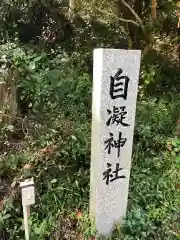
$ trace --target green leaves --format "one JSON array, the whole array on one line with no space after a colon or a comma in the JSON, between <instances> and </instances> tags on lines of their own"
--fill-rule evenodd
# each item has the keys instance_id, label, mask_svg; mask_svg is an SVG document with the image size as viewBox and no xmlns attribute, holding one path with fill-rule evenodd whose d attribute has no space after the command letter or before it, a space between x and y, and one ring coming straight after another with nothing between
<instances>
[{"instance_id":1,"label":"green leaves","mask_svg":"<svg viewBox=\"0 0 180 240\"><path fill-rule=\"evenodd\" d=\"M70 219L76 212L75 208L88 210L89 198L90 153L91 129L91 100L92 84L91 77L84 68L85 62L80 53L67 54L62 52L58 47L50 53L12 43L1 45L0 52L1 56L11 60L12 66L19 70L19 77L16 84L22 88L20 99L21 103L28 101L27 105L32 107L33 113L33 121L29 118L17 121L17 125L8 125L1 128L3 164L1 174L8 177L12 183L30 174L35 176L37 197L36 205L32 207L31 223L32 239L47 239L59 224L59 215L62 219L67 214ZM179 139L175 135L175 124L179 114L179 97L173 93L170 99L159 98L140 94L137 107L135 135L134 140L134 152L131 172L129 196L130 202L127 216L124 226L116 232L112 239L116 240L167 239L173 239L172 231L178 228L178 218L179 194L178 173L180 166L180 144ZM22 213L20 196L16 200L12 202L12 206L5 205L5 211L1 215L1 229L5 228L10 235L10 239L24 239L22 228ZM73 231L82 233L82 239L87 239L94 234L88 217L81 213L77 225L73 227ZM150 68L144 67L142 73L145 87L155 84L157 76L163 70L155 66ZM15 134L18 128L26 133L26 137L17 142L9 141L9 133ZM57 232L62 234L62 230L68 226L68 221L62 224ZM142 86L141 91L145 91ZM3 148L7 148L5 153ZM13 191L17 189L15 185Z\"/></svg>"}]
</instances>

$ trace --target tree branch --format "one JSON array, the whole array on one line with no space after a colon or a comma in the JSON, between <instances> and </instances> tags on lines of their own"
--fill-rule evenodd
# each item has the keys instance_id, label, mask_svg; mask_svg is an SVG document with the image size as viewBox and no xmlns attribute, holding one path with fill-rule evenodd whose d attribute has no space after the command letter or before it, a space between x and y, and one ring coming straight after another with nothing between
<instances>
[{"instance_id":1,"label":"tree branch","mask_svg":"<svg viewBox=\"0 0 180 240\"><path fill-rule=\"evenodd\" d=\"M130 10L130 11L139 23L139 25L141 28L145 36L147 36L144 26L143 22L142 21L136 13L128 3L127 3L123 0L121 0L121 3Z\"/></svg>"},{"instance_id":2,"label":"tree branch","mask_svg":"<svg viewBox=\"0 0 180 240\"><path fill-rule=\"evenodd\" d=\"M93 0L94 9L95 9L101 13L102 13L115 18L120 21L126 23L131 23L138 27L140 27L142 31L147 42L149 42L149 39L147 34L143 23L139 16L137 14L130 5L123 0L121 0L121 3L126 7L127 7L132 14L135 18L137 21L137 22L135 21L122 18L119 17L114 14L101 9L96 7L95 5L96 1L97 0Z\"/></svg>"},{"instance_id":3,"label":"tree branch","mask_svg":"<svg viewBox=\"0 0 180 240\"><path fill-rule=\"evenodd\" d=\"M100 9L95 7L96 10L100 12L109 16L113 17L122 22L129 23L131 23L139 27L140 27L140 25L134 21L133 20L129 20L122 18L117 17L115 14L107 12L107 11Z\"/></svg>"}]
</instances>

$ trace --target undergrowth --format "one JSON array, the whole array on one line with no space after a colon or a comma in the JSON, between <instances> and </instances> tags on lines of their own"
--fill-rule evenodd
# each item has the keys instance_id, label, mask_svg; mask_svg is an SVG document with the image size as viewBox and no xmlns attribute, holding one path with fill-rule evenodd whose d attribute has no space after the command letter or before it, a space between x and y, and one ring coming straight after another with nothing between
<instances>
[{"instance_id":1,"label":"undergrowth","mask_svg":"<svg viewBox=\"0 0 180 240\"><path fill-rule=\"evenodd\" d=\"M51 54L17 44L9 43L1 46L1 57L11 59L12 67L18 69L19 75L16 83L21 91L21 97L19 101L21 108L26 101L29 112L27 117L22 116L11 120L5 124L2 119L6 109L1 108L1 128L0 147L1 151L0 168L0 179L6 182L7 188L5 194L1 196L0 229L2 239L24 239L24 233L22 224L23 220L19 182L28 177L34 177L36 193L36 204L31 207L30 223L31 227L31 239L94 239L95 231L90 221L88 213L89 201L91 123L91 102L92 80L86 68L82 70L81 58L75 52L70 56L59 50ZM131 175L130 182L128 210L126 220L121 229L119 225L111 239L115 240L126 239L165 239L169 240L180 239L180 180L179 176L180 162L180 142L179 138L180 132L179 125L180 107L179 85L177 85L179 78L179 71L172 72L171 81L164 73L171 70L172 66L161 67L155 66L142 60L141 82L137 106ZM157 88L162 90L157 92Z\"/></svg>"}]
</instances>

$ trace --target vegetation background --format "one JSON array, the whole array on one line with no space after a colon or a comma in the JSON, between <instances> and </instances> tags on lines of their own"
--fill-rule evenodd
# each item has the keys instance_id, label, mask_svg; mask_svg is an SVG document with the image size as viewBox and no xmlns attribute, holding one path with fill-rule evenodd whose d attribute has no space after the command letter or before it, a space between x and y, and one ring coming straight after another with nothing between
<instances>
[{"instance_id":1,"label":"vegetation background","mask_svg":"<svg viewBox=\"0 0 180 240\"><path fill-rule=\"evenodd\" d=\"M31 209L30 223L31 227L31 239L94 240L95 232L88 216L91 126L92 72L92 52L95 47L131 49L142 49L142 55L140 81L138 97L129 198L127 218L122 228L118 227L111 239L116 240L138 240L142 239L171 240L180 239L180 102L180 88L179 43L177 27L178 19L178 2L174 0L149 1L137 0L132 1L116 0L91 0L58 1L52 0L0 0L0 90L1 94L0 127L0 240L19 240L24 239L24 235L22 223L23 218L19 182L26 178L33 176L35 181L36 193L36 204Z\"/></svg>"}]
</instances>

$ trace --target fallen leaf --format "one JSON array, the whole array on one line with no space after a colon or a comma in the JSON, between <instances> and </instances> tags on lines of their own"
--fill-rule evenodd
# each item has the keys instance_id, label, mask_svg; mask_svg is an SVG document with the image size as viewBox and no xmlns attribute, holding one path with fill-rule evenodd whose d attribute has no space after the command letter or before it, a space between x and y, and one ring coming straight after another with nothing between
<instances>
[{"instance_id":1,"label":"fallen leaf","mask_svg":"<svg viewBox=\"0 0 180 240\"><path fill-rule=\"evenodd\" d=\"M57 148L57 146L55 145L52 145L48 146L40 150L40 153L43 154L48 153L50 155L54 153L54 152Z\"/></svg>"},{"instance_id":2,"label":"fallen leaf","mask_svg":"<svg viewBox=\"0 0 180 240\"><path fill-rule=\"evenodd\" d=\"M57 146L55 145L50 147L49 147L48 151L49 155L52 155L55 151L57 148Z\"/></svg>"},{"instance_id":3,"label":"fallen leaf","mask_svg":"<svg viewBox=\"0 0 180 240\"><path fill-rule=\"evenodd\" d=\"M31 169L32 167L32 165L30 164L25 164L23 168L24 169Z\"/></svg>"},{"instance_id":4,"label":"fallen leaf","mask_svg":"<svg viewBox=\"0 0 180 240\"><path fill-rule=\"evenodd\" d=\"M48 147L46 147L42 149L41 148L40 153L46 153L48 151Z\"/></svg>"},{"instance_id":5,"label":"fallen leaf","mask_svg":"<svg viewBox=\"0 0 180 240\"><path fill-rule=\"evenodd\" d=\"M171 153L172 149L172 145L167 145L167 148Z\"/></svg>"},{"instance_id":6,"label":"fallen leaf","mask_svg":"<svg viewBox=\"0 0 180 240\"><path fill-rule=\"evenodd\" d=\"M76 219L81 219L82 217L82 212L80 211L78 211L76 215Z\"/></svg>"}]
</instances>

